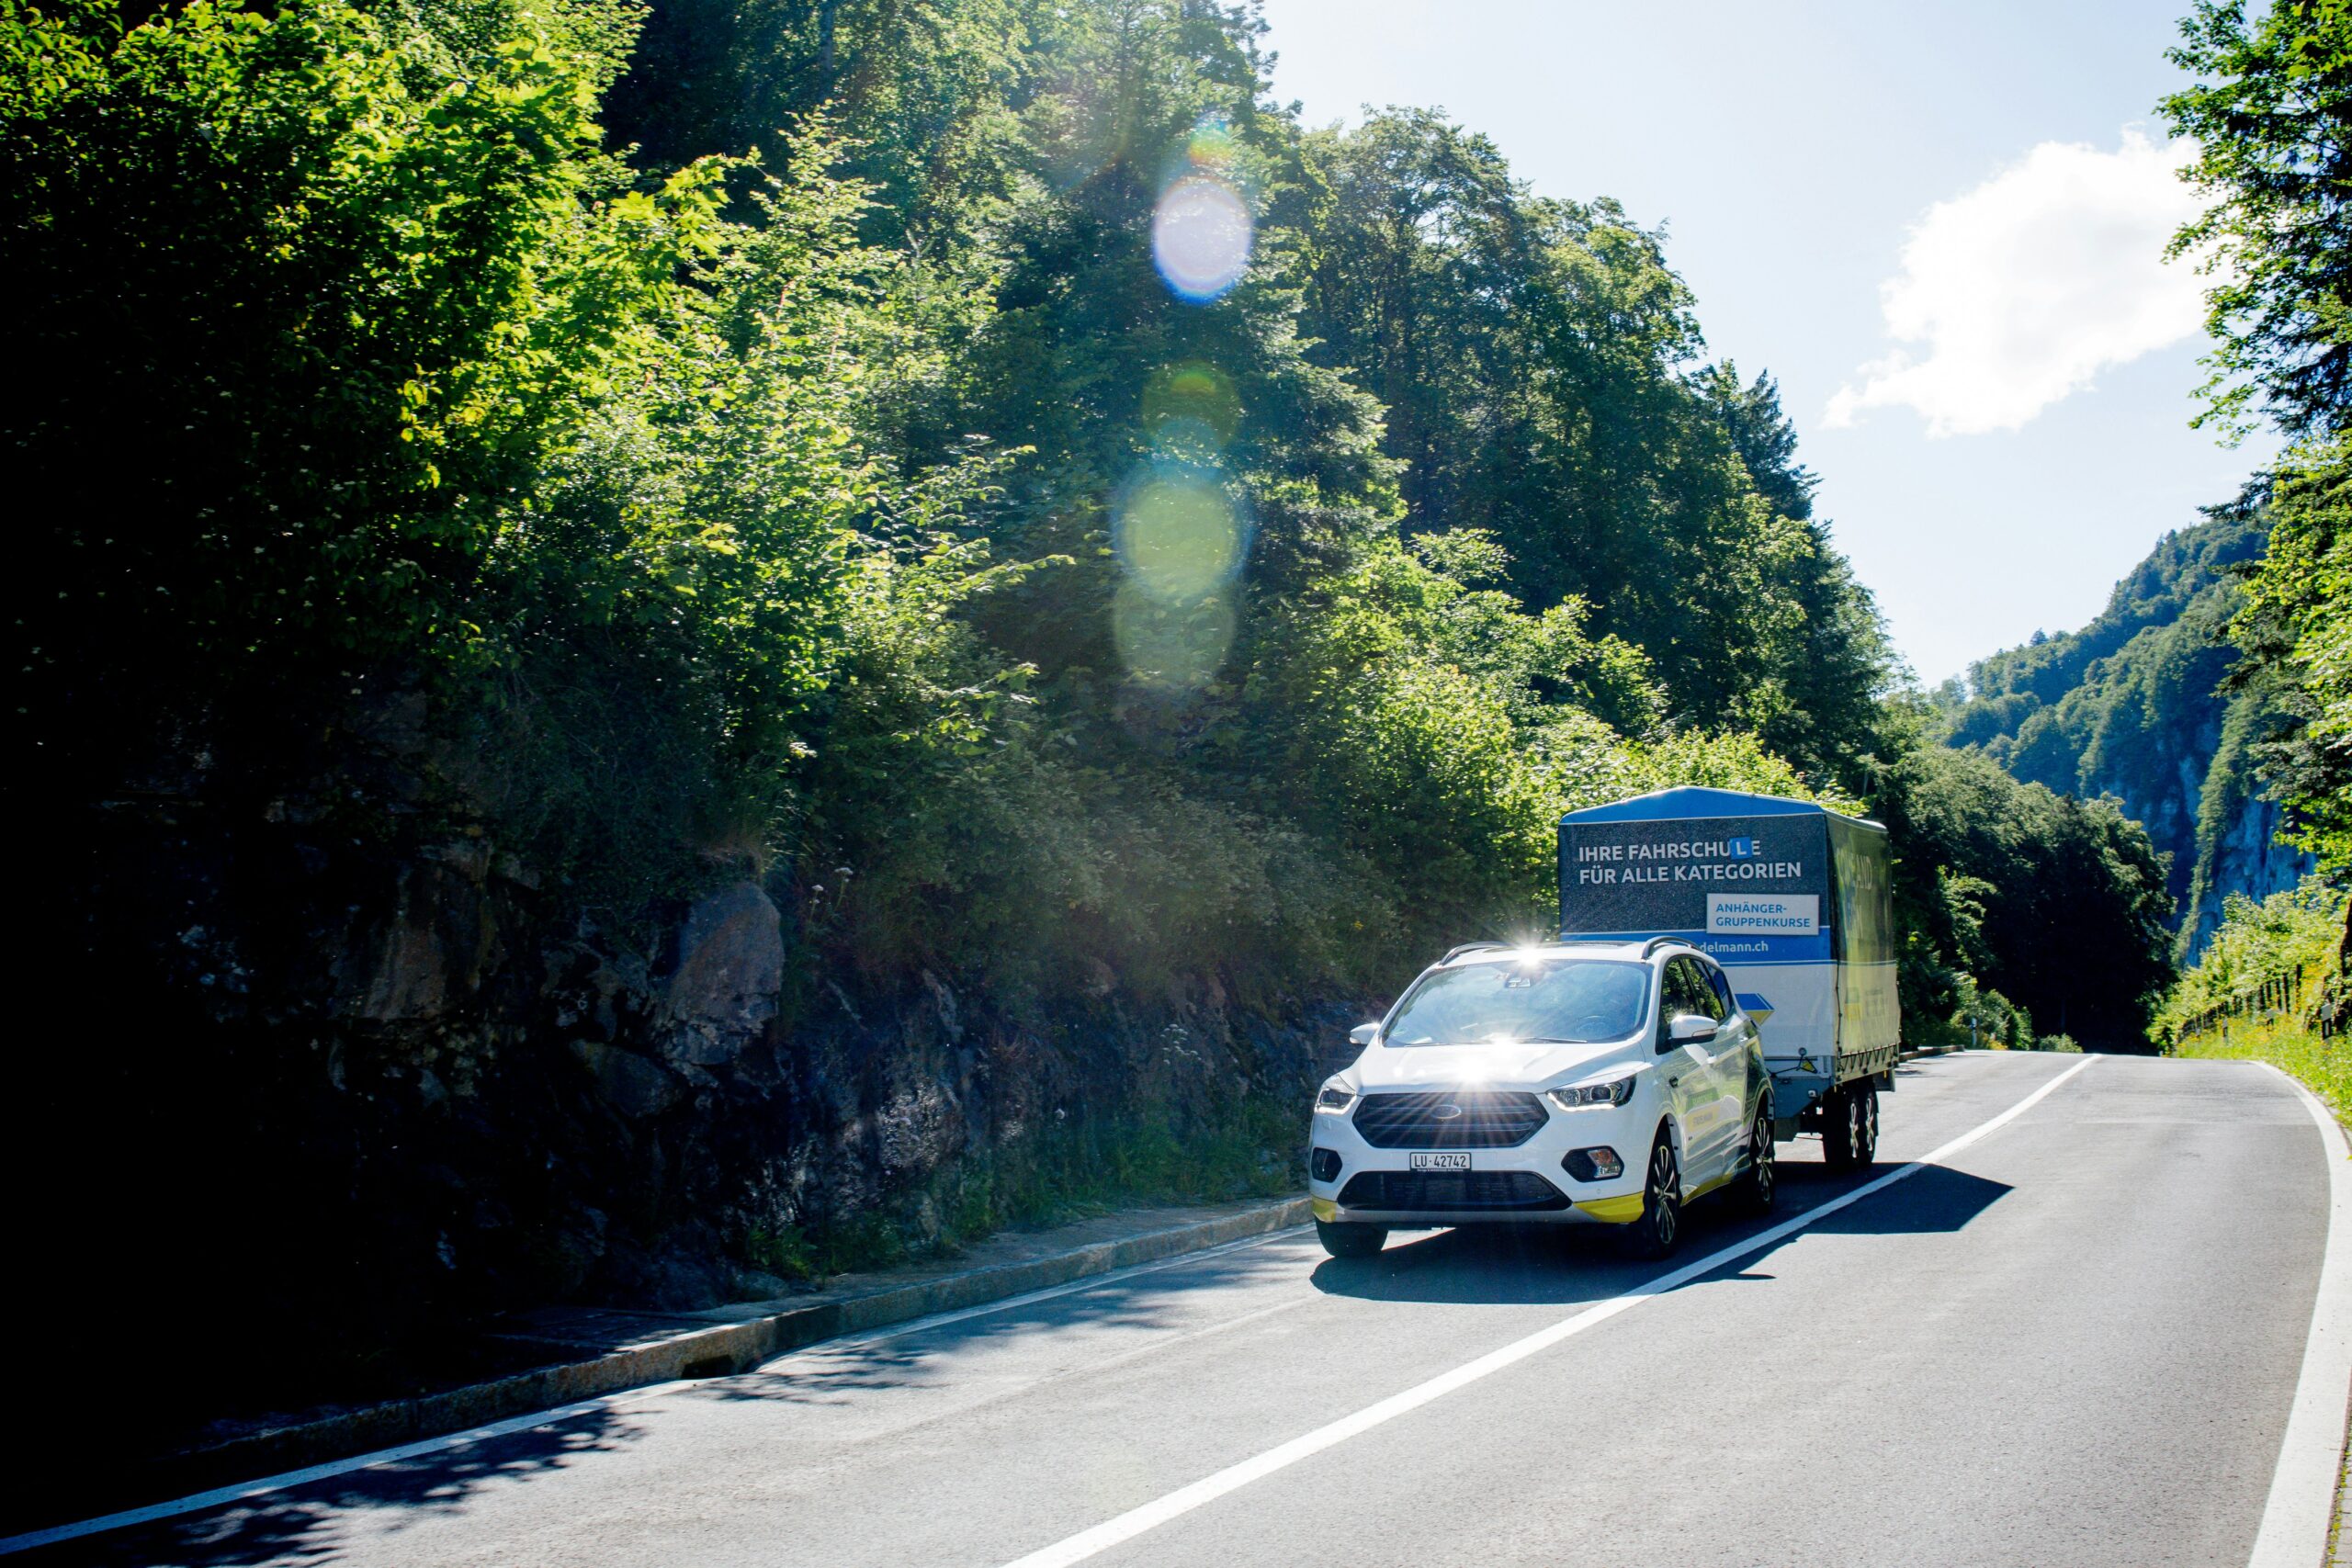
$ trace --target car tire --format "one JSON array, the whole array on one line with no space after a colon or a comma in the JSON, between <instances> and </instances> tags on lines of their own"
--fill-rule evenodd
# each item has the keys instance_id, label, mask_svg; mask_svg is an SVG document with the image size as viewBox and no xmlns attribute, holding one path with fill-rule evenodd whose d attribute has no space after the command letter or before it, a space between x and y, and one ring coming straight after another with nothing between
<instances>
[{"instance_id":1,"label":"car tire","mask_svg":"<svg viewBox=\"0 0 2352 1568\"><path fill-rule=\"evenodd\" d=\"M1852 1164L1857 1168L1867 1168L1874 1163L1880 1126L1878 1096L1874 1083L1865 1081L1856 1086L1851 1095L1854 1155Z\"/></svg>"},{"instance_id":2,"label":"car tire","mask_svg":"<svg viewBox=\"0 0 2352 1568\"><path fill-rule=\"evenodd\" d=\"M1623 1243L1634 1257L1657 1260L1672 1254L1680 1237L1680 1198L1678 1169L1671 1141L1661 1132L1655 1143L1648 1168L1641 1215L1626 1231Z\"/></svg>"},{"instance_id":3,"label":"car tire","mask_svg":"<svg viewBox=\"0 0 2352 1568\"><path fill-rule=\"evenodd\" d=\"M1329 1256L1335 1258L1352 1258L1374 1256L1384 1249L1388 1232L1385 1227L1356 1224L1336 1224L1317 1219L1316 1224L1318 1241Z\"/></svg>"},{"instance_id":4,"label":"car tire","mask_svg":"<svg viewBox=\"0 0 2352 1568\"><path fill-rule=\"evenodd\" d=\"M1856 1162L1854 1109L1849 1093L1842 1088L1831 1089L1819 1109L1825 1163L1829 1171L1841 1173L1851 1169Z\"/></svg>"},{"instance_id":5,"label":"car tire","mask_svg":"<svg viewBox=\"0 0 2352 1568\"><path fill-rule=\"evenodd\" d=\"M1749 1149L1750 1167L1738 1186L1738 1202L1742 1213L1760 1217L1772 1212L1776 1199L1777 1173L1773 1122L1769 1104L1759 1108L1751 1128Z\"/></svg>"}]
</instances>

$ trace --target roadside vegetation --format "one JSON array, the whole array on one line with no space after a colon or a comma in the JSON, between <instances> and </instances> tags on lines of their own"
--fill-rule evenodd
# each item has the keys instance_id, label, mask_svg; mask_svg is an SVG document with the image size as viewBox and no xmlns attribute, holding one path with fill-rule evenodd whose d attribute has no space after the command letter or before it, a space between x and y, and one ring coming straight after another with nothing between
<instances>
[{"instance_id":1,"label":"roadside vegetation","mask_svg":"<svg viewBox=\"0 0 2352 1568\"><path fill-rule=\"evenodd\" d=\"M2287 1071L2318 1094L2342 1120L2352 1117L2352 1044L2344 1038L2346 890L2313 877L2300 887L2256 902L2237 895L2229 900L2221 929L2198 964L2186 972L2160 1012L2157 1028L2170 1053L2184 1056L2263 1060Z\"/></svg>"}]
</instances>

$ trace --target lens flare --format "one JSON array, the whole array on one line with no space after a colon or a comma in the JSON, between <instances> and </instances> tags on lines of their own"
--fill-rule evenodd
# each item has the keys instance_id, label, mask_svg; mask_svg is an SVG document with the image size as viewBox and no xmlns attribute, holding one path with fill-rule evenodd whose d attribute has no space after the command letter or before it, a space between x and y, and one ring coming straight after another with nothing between
<instances>
[{"instance_id":1,"label":"lens flare","mask_svg":"<svg viewBox=\"0 0 2352 1568\"><path fill-rule=\"evenodd\" d=\"M1235 639L1236 615L1227 595L1220 594L1187 603L1171 603L1145 592L1131 580L1116 590L1112 605L1113 634L1119 652L1131 673L1144 685L1169 691L1193 691L1208 684L1221 669Z\"/></svg>"},{"instance_id":2,"label":"lens flare","mask_svg":"<svg viewBox=\"0 0 2352 1568\"><path fill-rule=\"evenodd\" d=\"M1222 114L1204 115L1197 121L1187 141L1186 159L1194 169L1223 173L1235 164L1238 144L1228 120Z\"/></svg>"},{"instance_id":3,"label":"lens flare","mask_svg":"<svg viewBox=\"0 0 2352 1568\"><path fill-rule=\"evenodd\" d=\"M1230 500L1211 471L1178 464L1151 466L1127 491L1114 516L1114 545L1130 583L1148 595L1169 604L1199 600L1227 581L1239 567L1244 548L1243 526Z\"/></svg>"},{"instance_id":4,"label":"lens flare","mask_svg":"<svg viewBox=\"0 0 2352 1568\"><path fill-rule=\"evenodd\" d=\"M1205 303L1223 296L1249 266L1253 225L1247 203L1228 183L1208 175L1193 175L1174 181L1160 197L1152 222L1152 247L1156 267L1171 291L1191 303Z\"/></svg>"},{"instance_id":5,"label":"lens flare","mask_svg":"<svg viewBox=\"0 0 2352 1568\"><path fill-rule=\"evenodd\" d=\"M1229 378L1210 364L1195 361L1163 367L1148 378L1142 395L1141 411L1145 431L1154 444L1170 456L1186 456L1191 448L1205 449L1204 455L1214 454L1232 439L1241 418L1241 405Z\"/></svg>"}]
</instances>

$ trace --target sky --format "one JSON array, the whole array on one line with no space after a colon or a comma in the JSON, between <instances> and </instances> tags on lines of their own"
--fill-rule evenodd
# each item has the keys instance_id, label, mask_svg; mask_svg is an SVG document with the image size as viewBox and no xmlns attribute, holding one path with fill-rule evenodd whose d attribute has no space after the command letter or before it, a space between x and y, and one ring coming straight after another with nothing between
<instances>
[{"instance_id":1,"label":"sky","mask_svg":"<svg viewBox=\"0 0 2352 1568\"><path fill-rule=\"evenodd\" d=\"M2196 205L2154 106L2187 78L2164 58L2187 0L1694 3L1596 4L1584 0L1264 0L1276 97L1300 102L1309 126L1357 120L1364 104L1433 106L1490 138L1537 194L1578 199L1614 196L1644 226L1666 225L1668 259L1692 288L1710 357L1774 375L1820 488L1816 499L1917 676L1933 684L1995 649L2081 625L2103 609L2112 586L2166 531L2193 525L2276 449L2265 437L2231 451L2188 424L2202 374L2201 282L2186 263L2163 264L2164 241Z\"/></svg>"}]
</instances>

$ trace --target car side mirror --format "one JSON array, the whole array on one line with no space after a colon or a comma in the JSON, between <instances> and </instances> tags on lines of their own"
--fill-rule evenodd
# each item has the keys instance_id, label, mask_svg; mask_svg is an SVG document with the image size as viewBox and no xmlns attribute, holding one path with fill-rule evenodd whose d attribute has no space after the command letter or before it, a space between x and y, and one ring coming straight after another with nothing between
<instances>
[{"instance_id":1,"label":"car side mirror","mask_svg":"<svg viewBox=\"0 0 2352 1568\"><path fill-rule=\"evenodd\" d=\"M1702 1015L1687 1013L1674 1016L1666 1030L1668 1046L1706 1042L1713 1039L1719 1030L1718 1022Z\"/></svg>"},{"instance_id":2,"label":"car side mirror","mask_svg":"<svg viewBox=\"0 0 2352 1568\"><path fill-rule=\"evenodd\" d=\"M1366 1022L1354 1027L1348 1036L1351 1043L1360 1048L1370 1046L1377 1036L1380 1025L1376 1022Z\"/></svg>"}]
</instances>

